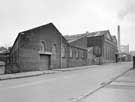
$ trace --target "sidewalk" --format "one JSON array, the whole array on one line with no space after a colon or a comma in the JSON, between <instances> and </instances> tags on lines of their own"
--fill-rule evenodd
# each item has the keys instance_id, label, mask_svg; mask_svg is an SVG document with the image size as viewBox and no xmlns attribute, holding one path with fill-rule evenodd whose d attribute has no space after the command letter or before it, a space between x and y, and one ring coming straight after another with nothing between
<instances>
[{"instance_id":1,"label":"sidewalk","mask_svg":"<svg viewBox=\"0 0 135 102\"><path fill-rule=\"evenodd\" d=\"M95 89L89 90L84 94L81 95L77 97L71 101L67 101L70 102L114 102L112 98L111 101L104 101L102 98L102 97L104 94L104 92L102 96L100 92L100 95L94 95L99 92L101 91L99 90L102 90L107 86L117 79L118 78L124 75L126 74L124 73L130 72L131 69L132 71L132 64L131 62L129 67L128 65L129 68L126 68L128 67L124 65L126 65L126 62L122 63L119 63L115 64L117 63L111 64L113 63L109 64L102 65L102 67L107 67L112 66L116 68L119 67L123 67L124 70L121 70L120 74L119 72L115 75L111 75L107 78L103 80L105 81L101 81L103 82L97 85L95 85ZM99 99L96 97L101 97ZM105 96L103 97L107 97L109 96ZM114 77L109 77L112 76ZM122 101L117 101L120 102ZM108 97L107 99L109 99Z\"/></svg>"},{"instance_id":2,"label":"sidewalk","mask_svg":"<svg viewBox=\"0 0 135 102\"><path fill-rule=\"evenodd\" d=\"M93 65L87 66L73 67L69 68L55 69L51 70L39 71L25 72L20 73L8 74L0 75L0 80L5 80L14 79L23 78L37 76L49 74L54 74L55 73L69 71L82 70L86 69L93 68L101 67L102 65L102 67L108 65L118 65L122 63L116 63L118 64L114 63L107 64L109 63L106 64L100 65Z\"/></svg>"},{"instance_id":3,"label":"sidewalk","mask_svg":"<svg viewBox=\"0 0 135 102\"><path fill-rule=\"evenodd\" d=\"M123 75L112 82L104 87L100 90L99 90L93 94L89 96L88 96L82 100L80 101L76 101L79 102L135 102L135 95L134 97L135 93L135 70L133 69L131 70L130 70Z\"/></svg>"},{"instance_id":4,"label":"sidewalk","mask_svg":"<svg viewBox=\"0 0 135 102\"><path fill-rule=\"evenodd\" d=\"M54 74L55 73L68 71L81 70L90 68L94 68L98 66L99 65L89 65L91 66L86 66L74 67L68 68L56 69L52 70L38 71L26 72L18 73L10 74L6 74L0 75L0 80L4 80L13 79L23 78L37 76L49 74Z\"/></svg>"},{"instance_id":5,"label":"sidewalk","mask_svg":"<svg viewBox=\"0 0 135 102\"><path fill-rule=\"evenodd\" d=\"M20 73L8 74L0 75L0 80L4 80L13 79L21 78L30 77L43 75L48 74L52 74L56 72L57 71L52 71L46 70L48 71L39 71L25 72Z\"/></svg>"}]
</instances>

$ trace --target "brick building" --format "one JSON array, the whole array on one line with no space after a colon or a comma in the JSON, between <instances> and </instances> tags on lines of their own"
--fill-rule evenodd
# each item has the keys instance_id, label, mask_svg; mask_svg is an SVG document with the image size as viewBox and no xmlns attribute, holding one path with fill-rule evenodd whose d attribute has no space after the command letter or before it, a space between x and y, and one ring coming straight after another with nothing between
<instances>
[{"instance_id":1,"label":"brick building","mask_svg":"<svg viewBox=\"0 0 135 102\"><path fill-rule=\"evenodd\" d=\"M117 52L117 41L116 37L111 35L109 31L110 30L106 30L104 31L93 32L91 33L87 32L83 34L79 34L70 36L65 36L65 37L68 41L71 44L75 46L81 46L82 48L86 48L88 52L87 55L87 63L90 64L100 64L108 62L115 62L116 58L115 60L115 55Z\"/></svg>"},{"instance_id":2,"label":"brick building","mask_svg":"<svg viewBox=\"0 0 135 102\"><path fill-rule=\"evenodd\" d=\"M9 56L9 60L6 66L7 72L7 73L18 72L41 70L47 70L52 69L69 67L76 66L86 65L87 63L87 50L83 48L77 47L70 45L67 41L52 23L48 23L50 24L45 25L35 28L22 32L19 33L14 43L12 48L11 48Z\"/></svg>"},{"instance_id":3,"label":"brick building","mask_svg":"<svg viewBox=\"0 0 135 102\"><path fill-rule=\"evenodd\" d=\"M88 47L93 47L94 49L94 51L93 52L96 57L97 59L98 57L99 63L111 62L115 62L115 55L117 52L117 41L115 36L111 36L110 32L108 31L110 30L104 30L106 31L101 31L95 32L88 34Z\"/></svg>"},{"instance_id":4,"label":"brick building","mask_svg":"<svg viewBox=\"0 0 135 102\"><path fill-rule=\"evenodd\" d=\"M70 40L67 42L71 45L69 46L75 47L71 50L74 50L72 52L74 53L72 57L71 56L71 52L70 54L70 58L73 58L70 60L70 64L72 64L69 66L77 66L75 65L81 66L81 63L79 63L82 62L85 64L83 65L87 64L87 58L86 60L84 59L88 57L87 56L87 52L86 53L83 51L80 50L83 49L87 51L87 47L86 43L87 45L87 37L80 37L82 38L72 39L74 40ZM79 62L78 62L75 61L78 60ZM76 50L77 49L79 50Z\"/></svg>"},{"instance_id":5,"label":"brick building","mask_svg":"<svg viewBox=\"0 0 135 102\"><path fill-rule=\"evenodd\" d=\"M83 48L87 50L87 65L95 64L92 62L94 61L92 61L94 56L93 55L93 48L89 48L87 44L88 43L87 39L88 39L86 35L87 34L79 34L70 36L69 35L63 36L67 39L68 43L71 43L69 44L77 47Z\"/></svg>"}]
</instances>

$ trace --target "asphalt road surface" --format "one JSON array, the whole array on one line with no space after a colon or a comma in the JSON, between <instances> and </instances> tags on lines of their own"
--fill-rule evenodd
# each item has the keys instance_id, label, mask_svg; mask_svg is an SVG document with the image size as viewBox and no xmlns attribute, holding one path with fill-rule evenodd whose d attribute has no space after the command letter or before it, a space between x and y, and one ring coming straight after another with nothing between
<instances>
[{"instance_id":1,"label":"asphalt road surface","mask_svg":"<svg viewBox=\"0 0 135 102\"><path fill-rule=\"evenodd\" d=\"M132 63L119 63L117 64L108 64L99 66L95 66L91 68L87 69L71 71L64 72L60 72L53 74L39 76L26 78L16 79L0 81L0 102L72 102L72 101L80 96L85 94L91 92L100 86L101 86L101 83L106 82L117 76L122 73L126 70L132 67ZM94 102L96 101L91 101Z\"/></svg>"}]
</instances>

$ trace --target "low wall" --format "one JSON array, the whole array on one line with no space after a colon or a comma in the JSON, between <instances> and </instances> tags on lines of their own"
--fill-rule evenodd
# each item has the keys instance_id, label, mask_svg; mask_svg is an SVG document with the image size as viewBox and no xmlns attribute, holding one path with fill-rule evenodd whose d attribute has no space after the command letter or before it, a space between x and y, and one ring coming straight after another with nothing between
<instances>
[{"instance_id":1,"label":"low wall","mask_svg":"<svg viewBox=\"0 0 135 102\"><path fill-rule=\"evenodd\" d=\"M5 74L5 63L4 62L0 62L0 74Z\"/></svg>"}]
</instances>

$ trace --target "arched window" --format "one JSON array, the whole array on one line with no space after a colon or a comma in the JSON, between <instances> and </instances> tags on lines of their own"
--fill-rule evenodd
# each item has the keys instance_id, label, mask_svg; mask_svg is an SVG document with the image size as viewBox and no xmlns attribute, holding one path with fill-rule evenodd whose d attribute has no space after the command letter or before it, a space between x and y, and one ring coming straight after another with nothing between
<instances>
[{"instance_id":1,"label":"arched window","mask_svg":"<svg viewBox=\"0 0 135 102\"><path fill-rule=\"evenodd\" d=\"M40 50L41 52L45 52L46 50L46 45L45 41L41 41L40 46Z\"/></svg>"}]
</instances>

